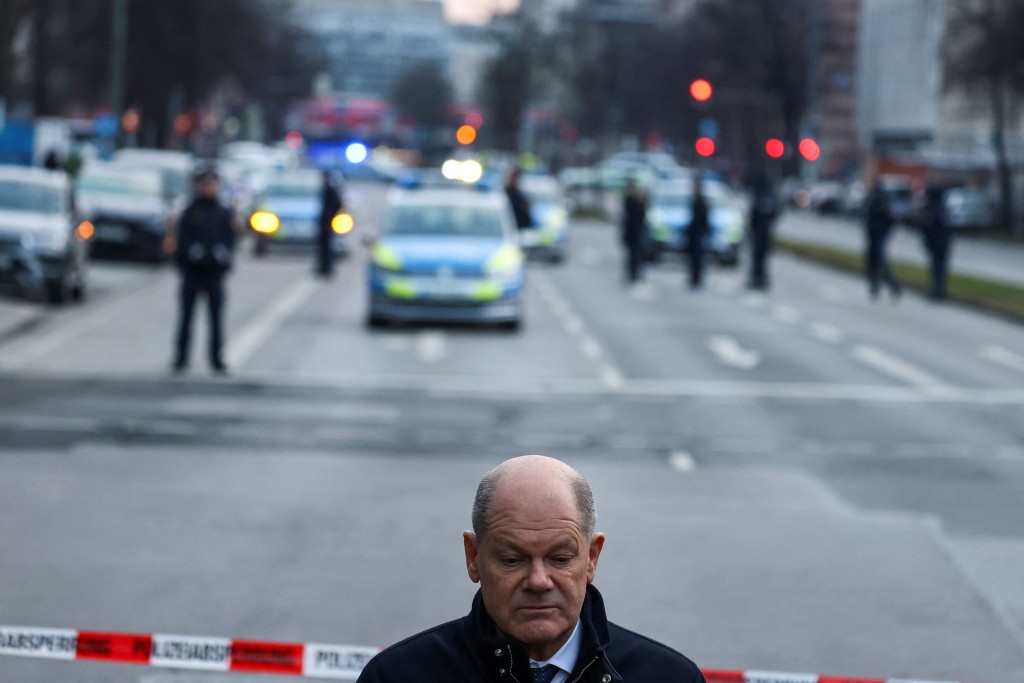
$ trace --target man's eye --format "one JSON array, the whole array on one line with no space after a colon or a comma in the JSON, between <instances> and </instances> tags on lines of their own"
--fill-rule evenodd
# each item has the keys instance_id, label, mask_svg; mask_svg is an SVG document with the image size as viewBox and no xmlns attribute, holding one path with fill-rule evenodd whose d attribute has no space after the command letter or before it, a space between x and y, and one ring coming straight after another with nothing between
<instances>
[{"instance_id":1,"label":"man's eye","mask_svg":"<svg viewBox=\"0 0 1024 683\"><path fill-rule=\"evenodd\" d=\"M519 562L519 558L510 557L506 557L500 559L501 564L508 567L516 566Z\"/></svg>"},{"instance_id":2,"label":"man's eye","mask_svg":"<svg viewBox=\"0 0 1024 683\"><path fill-rule=\"evenodd\" d=\"M557 565L563 566L572 562L573 556L559 556L554 558L553 557L553 562Z\"/></svg>"}]
</instances>

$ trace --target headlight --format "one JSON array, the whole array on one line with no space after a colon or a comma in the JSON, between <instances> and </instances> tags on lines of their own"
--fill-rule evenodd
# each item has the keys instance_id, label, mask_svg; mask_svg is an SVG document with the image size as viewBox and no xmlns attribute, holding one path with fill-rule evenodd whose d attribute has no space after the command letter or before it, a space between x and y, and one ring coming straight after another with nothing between
<instances>
[{"instance_id":1,"label":"headlight","mask_svg":"<svg viewBox=\"0 0 1024 683\"><path fill-rule=\"evenodd\" d=\"M383 269L395 272L401 272L403 269L403 264L400 256L393 249L382 243L378 242L372 247L372 259L374 265Z\"/></svg>"},{"instance_id":2,"label":"headlight","mask_svg":"<svg viewBox=\"0 0 1024 683\"><path fill-rule=\"evenodd\" d=\"M251 215L250 222L251 227L257 232L263 234L271 234L278 230L280 226L280 220L276 215L268 211L259 211Z\"/></svg>"}]
</instances>

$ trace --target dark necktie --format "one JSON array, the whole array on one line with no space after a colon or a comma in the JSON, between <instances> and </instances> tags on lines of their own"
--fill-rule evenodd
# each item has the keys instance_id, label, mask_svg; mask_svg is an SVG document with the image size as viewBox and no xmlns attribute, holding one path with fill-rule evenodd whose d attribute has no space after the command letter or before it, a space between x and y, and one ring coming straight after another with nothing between
<instances>
[{"instance_id":1,"label":"dark necktie","mask_svg":"<svg viewBox=\"0 0 1024 683\"><path fill-rule=\"evenodd\" d=\"M533 683L550 683L559 670L557 666L550 664L543 667L535 668L531 668Z\"/></svg>"}]
</instances>

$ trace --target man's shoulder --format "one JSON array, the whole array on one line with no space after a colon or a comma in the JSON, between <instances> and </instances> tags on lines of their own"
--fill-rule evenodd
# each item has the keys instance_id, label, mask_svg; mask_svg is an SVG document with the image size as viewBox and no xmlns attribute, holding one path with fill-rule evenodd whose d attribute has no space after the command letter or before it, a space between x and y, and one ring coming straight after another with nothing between
<instances>
[{"instance_id":1,"label":"man's shoulder","mask_svg":"<svg viewBox=\"0 0 1024 683\"><path fill-rule=\"evenodd\" d=\"M703 675L694 662L678 651L658 641L613 623L609 623L610 646L607 653L615 667L624 675L642 671L660 676L671 675L671 679L664 678L682 683L696 683L705 681ZM643 675L644 680L650 678Z\"/></svg>"},{"instance_id":2,"label":"man's shoulder","mask_svg":"<svg viewBox=\"0 0 1024 683\"><path fill-rule=\"evenodd\" d=\"M460 624L464 621L464 617L428 629L406 638L385 648L368 663L360 680L373 681L383 681L400 680L403 675L416 671L433 670L442 662L450 662L454 659L463 659L457 645L457 632Z\"/></svg>"}]
</instances>

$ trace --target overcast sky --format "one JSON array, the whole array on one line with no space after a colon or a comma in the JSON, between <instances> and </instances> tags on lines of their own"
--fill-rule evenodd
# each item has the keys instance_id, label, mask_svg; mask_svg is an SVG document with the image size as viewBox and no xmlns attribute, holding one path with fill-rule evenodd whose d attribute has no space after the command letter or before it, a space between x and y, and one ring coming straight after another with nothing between
<instances>
[{"instance_id":1,"label":"overcast sky","mask_svg":"<svg viewBox=\"0 0 1024 683\"><path fill-rule=\"evenodd\" d=\"M443 0L445 7L445 13L449 21L465 23L485 23L493 13L506 11L518 4L518 0Z\"/></svg>"}]
</instances>

